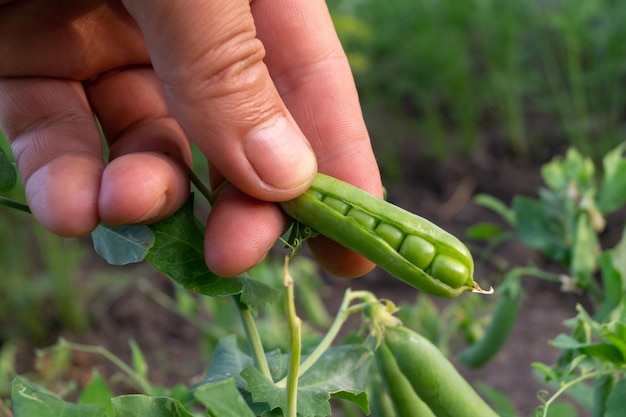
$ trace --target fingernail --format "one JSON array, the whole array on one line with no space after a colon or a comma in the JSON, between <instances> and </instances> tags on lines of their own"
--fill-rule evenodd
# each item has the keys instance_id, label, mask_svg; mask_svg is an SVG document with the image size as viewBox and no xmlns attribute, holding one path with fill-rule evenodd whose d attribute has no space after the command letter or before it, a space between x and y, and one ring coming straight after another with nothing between
<instances>
[{"instance_id":1,"label":"fingernail","mask_svg":"<svg viewBox=\"0 0 626 417\"><path fill-rule=\"evenodd\" d=\"M317 162L314 154L309 144L301 133L292 126L285 117L280 117L271 124L253 132L244 143L244 150L246 157L261 180L267 184L279 189L288 189L297 187L310 180L317 170Z\"/></svg>"}]
</instances>

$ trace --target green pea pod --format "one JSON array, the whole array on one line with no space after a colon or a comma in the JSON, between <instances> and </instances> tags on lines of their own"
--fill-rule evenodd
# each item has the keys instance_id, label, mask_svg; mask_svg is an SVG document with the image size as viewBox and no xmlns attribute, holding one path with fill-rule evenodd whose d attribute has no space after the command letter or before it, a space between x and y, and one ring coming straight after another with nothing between
<instances>
[{"instance_id":1,"label":"green pea pod","mask_svg":"<svg viewBox=\"0 0 626 417\"><path fill-rule=\"evenodd\" d=\"M473 368L480 368L494 358L504 345L508 338L513 328L518 316L523 292L520 281L520 275L514 270L504 278L502 285L495 291L498 297L489 323L482 338L459 353L458 359L467 366Z\"/></svg>"},{"instance_id":2,"label":"green pea pod","mask_svg":"<svg viewBox=\"0 0 626 417\"><path fill-rule=\"evenodd\" d=\"M292 218L367 258L398 278L423 291L440 297L455 297L467 290L482 291L473 280L473 259L467 247L455 237L429 221L344 182L318 173L310 189L295 199L281 203L283 210Z\"/></svg>"},{"instance_id":3,"label":"green pea pod","mask_svg":"<svg viewBox=\"0 0 626 417\"><path fill-rule=\"evenodd\" d=\"M476 392L447 359L429 340L404 327L388 327L385 331L384 339L397 363L399 369L406 377L419 397L423 400L437 417L457 417L461 416L492 417L499 417Z\"/></svg>"},{"instance_id":4,"label":"green pea pod","mask_svg":"<svg viewBox=\"0 0 626 417\"><path fill-rule=\"evenodd\" d=\"M435 417L429 407L420 399L407 379L400 370L392 354L384 340L378 346L375 351L375 355L376 363L383 380L384 384L390 396L397 415L404 416Z\"/></svg>"}]
</instances>

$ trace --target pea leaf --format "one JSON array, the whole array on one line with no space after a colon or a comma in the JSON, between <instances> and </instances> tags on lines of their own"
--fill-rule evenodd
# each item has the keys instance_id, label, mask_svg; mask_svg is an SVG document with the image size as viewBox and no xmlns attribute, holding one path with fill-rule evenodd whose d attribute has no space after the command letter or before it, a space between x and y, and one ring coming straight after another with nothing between
<instances>
[{"instance_id":1,"label":"pea leaf","mask_svg":"<svg viewBox=\"0 0 626 417\"><path fill-rule=\"evenodd\" d=\"M241 388L245 388L245 380L239 374L245 367L253 363L253 359L248 355L241 351L237 345L237 340L235 335L230 335L221 339L215 348L207 374L203 382L200 383L199 387L206 383L213 383L234 377L234 381L237 387Z\"/></svg>"},{"instance_id":2,"label":"pea leaf","mask_svg":"<svg viewBox=\"0 0 626 417\"><path fill-rule=\"evenodd\" d=\"M55 396L42 392L31 385L21 378L16 378L13 383L11 398L13 409L14 417L28 417L32 416L43 417L107 417L107 413L102 405L96 404L75 404L66 402Z\"/></svg>"},{"instance_id":3,"label":"pea leaf","mask_svg":"<svg viewBox=\"0 0 626 417\"><path fill-rule=\"evenodd\" d=\"M108 226L101 223L91 234L92 239L95 251L109 263L115 265L123 265L140 262L144 260L153 244L155 239L154 235L148 226L138 225Z\"/></svg>"},{"instance_id":4,"label":"pea leaf","mask_svg":"<svg viewBox=\"0 0 626 417\"><path fill-rule=\"evenodd\" d=\"M503 202L492 196L485 194L480 194L474 197L475 203L487 208L493 211L501 216L509 225L509 226L514 227L516 223L516 220L514 211L506 206Z\"/></svg>"},{"instance_id":5,"label":"pea leaf","mask_svg":"<svg viewBox=\"0 0 626 417\"><path fill-rule=\"evenodd\" d=\"M193 396L207 408L207 412L210 417L253 417L255 416L238 390L233 377L205 385L195 391Z\"/></svg>"},{"instance_id":6,"label":"pea leaf","mask_svg":"<svg viewBox=\"0 0 626 417\"><path fill-rule=\"evenodd\" d=\"M9 191L14 188L17 180L17 177L15 169L12 163L3 149L0 146L0 192L5 192Z\"/></svg>"},{"instance_id":7,"label":"pea leaf","mask_svg":"<svg viewBox=\"0 0 626 417\"><path fill-rule=\"evenodd\" d=\"M361 345L346 345L328 349L313 367L300 377L298 393L298 414L309 417L328 416L332 412L328 402L332 396L353 401L365 411L370 412L367 398L364 392L372 356L371 350ZM286 389L277 386L271 381L266 378L255 368L248 365L240 374L247 382L246 389L251 393L253 401L265 403L272 409L280 408L286 411Z\"/></svg>"},{"instance_id":8,"label":"pea leaf","mask_svg":"<svg viewBox=\"0 0 626 417\"><path fill-rule=\"evenodd\" d=\"M193 193L187 201L178 211L168 218L156 224L148 226L154 235L155 239L153 244L145 258L155 268L167 275L187 290L209 296L224 296L241 294L240 301L253 308L262 304L272 303L279 299L281 292L259 281L247 277L225 278L218 276L208 269L205 263L204 252L204 228L195 216L193 209Z\"/></svg>"},{"instance_id":9,"label":"pea leaf","mask_svg":"<svg viewBox=\"0 0 626 417\"><path fill-rule=\"evenodd\" d=\"M204 258L204 241L203 232L199 227L193 211L193 196L191 196L185 205L174 214L161 222L149 226L155 237L154 244L145 259L157 269L167 275L185 288L194 292L210 296L223 296L239 294L243 289L243 283L237 280L219 277L207 268Z\"/></svg>"},{"instance_id":10,"label":"pea leaf","mask_svg":"<svg viewBox=\"0 0 626 417\"><path fill-rule=\"evenodd\" d=\"M143 417L147 416L154 417L194 417L179 401L166 397L152 397L144 395L124 395L113 399L112 401L116 416L133 417Z\"/></svg>"},{"instance_id":11,"label":"pea leaf","mask_svg":"<svg viewBox=\"0 0 626 417\"><path fill-rule=\"evenodd\" d=\"M513 199L513 207L516 219L516 230L521 241L528 246L537 249L541 250L552 259L562 260L566 255L569 249L562 239L563 230L559 229L558 223L549 218L544 210L544 206L538 201L527 197L518 196Z\"/></svg>"},{"instance_id":12,"label":"pea leaf","mask_svg":"<svg viewBox=\"0 0 626 417\"><path fill-rule=\"evenodd\" d=\"M136 371L138 375L147 380L148 374L148 365L144 355L139 346L134 340L130 340L129 344L131 349L131 354L133 366L134 370Z\"/></svg>"},{"instance_id":13,"label":"pea leaf","mask_svg":"<svg viewBox=\"0 0 626 417\"><path fill-rule=\"evenodd\" d=\"M107 383L97 371L94 371L90 380L81 393L77 403L82 404L99 404L103 406L107 417L114 417L114 413L111 401L114 395Z\"/></svg>"}]
</instances>

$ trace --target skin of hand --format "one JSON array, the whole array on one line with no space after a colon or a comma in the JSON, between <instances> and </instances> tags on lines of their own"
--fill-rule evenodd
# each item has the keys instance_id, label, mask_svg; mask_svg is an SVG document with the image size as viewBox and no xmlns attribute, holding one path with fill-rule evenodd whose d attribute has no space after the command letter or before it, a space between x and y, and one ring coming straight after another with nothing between
<instances>
[{"instance_id":1,"label":"skin of hand","mask_svg":"<svg viewBox=\"0 0 626 417\"><path fill-rule=\"evenodd\" d=\"M324 0L132 0L116 1L94 0L0 0L0 128L11 144L32 213L48 229L64 237L88 234L101 221L111 225L160 221L174 212L186 199L190 188L185 166L191 162L189 141L193 141L210 161L212 185L227 179L231 184L219 196L207 220L205 247L207 266L217 274L233 277L261 261L288 224L287 219L274 202L288 200L307 190L317 169L378 195L382 194L380 178L347 60L335 32ZM360 276L374 267L370 262L324 238L316 238L310 245L320 264L332 274L348 277ZM109 162L105 165L95 113L108 142Z\"/></svg>"}]
</instances>

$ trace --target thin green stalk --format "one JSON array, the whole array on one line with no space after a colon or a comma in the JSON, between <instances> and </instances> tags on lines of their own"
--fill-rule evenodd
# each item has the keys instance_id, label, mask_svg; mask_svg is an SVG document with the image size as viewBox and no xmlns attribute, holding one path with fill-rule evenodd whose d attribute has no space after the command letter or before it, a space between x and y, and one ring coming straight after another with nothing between
<instances>
[{"instance_id":1,"label":"thin green stalk","mask_svg":"<svg viewBox=\"0 0 626 417\"><path fill-rule=\"evenodd\" d=\"M218 187L212 192L202 181L192 169L191 167L187 167L188 174L192 183L208 201L212 205L214 204L217 197L223 188L224 188L230 183L227 181L225 181Z\"/></svg>"},{"instance_id":2,"label":"thin green stalk","mask_svg":"<svg viewBox=\"0 0 626 417\"><path fill-rule=\"evenodd\" d=\"M112 363L133 380L146 395L155 396L156 393L148 380L144 378L118 357L103 347L99 346L93 346L70 342L62 338L57 344L47 349L41 350L42 353L52 352L62 350L70 350L100 355Z\"/></svg>"},{"instance_id":3,"label":"thin green stalk","mask_svg":"<svg viewBox=\"0 0 626 417\"><path fill-rule=\"evenodd\" d=\"M542 411L542 417L548 417L548 410L554 401L568 389L573 386L579 383L583 382L587 380L592 379L606 375L623 372L623 369L612 369L608 370L587 373L564 384L544 403Z\"/></svg>"},{"instance_id":4,"label":"thin green stalk","mask_svg":"<svg viewBox=\"0 0 626 417\"><path fill-rule=\"evenodd\" d=\"M11 208L19 210L26 213L31 213L31 211L28 205L24 203L11 199L6 197L0 196L0 205L4 205Z\"/></svg>"},{"instance_id":5,"label":"thin green stalk","mask_svg":"<svg viewBox=\"0 0 626 417\"><path fill-rule=\"evenodd\" d=\"M290 353L289 368L287 378L287 417L297 417L298 382L300 374L301 342L301 320L297 315L295 305L294 282L288 271L288 257L286 257L284 263L283 280L285 299L285 307L287 315L287 319L290 338Z\"/></svg>"},{"instance_id":6,"label":"thin green stalk","mask_svg":"<svg viewBox=\"0 0 626 417\"><path fill-rule=\"evenodd\" d=\"M351 315L363 311L367 303L360 304L348 309L350 303L356 299L376 300L375 296L371 292L365 291L352 291L348 289L345 294L334 321L328 331L320 342L307 358L300 364L300 376L310 369L332 344L332 343L337 336L342 326ZM287 383L287 378L277 381L276 386L281 387L285 387Z\"/></svg>"},{"instance_id":7,"label":"thin green stalk","mask_svg":"<svg viewBox=\"0 0 626 417\"><path fill-rule=\"evenodd\" d=\"M259 333L257 328L251 311L247 305L241 302L238 296L233 296L234 300L238 308L243 325L256 367L264 376L272 381L272 377Z\"/></svg>"}]
</instances>

